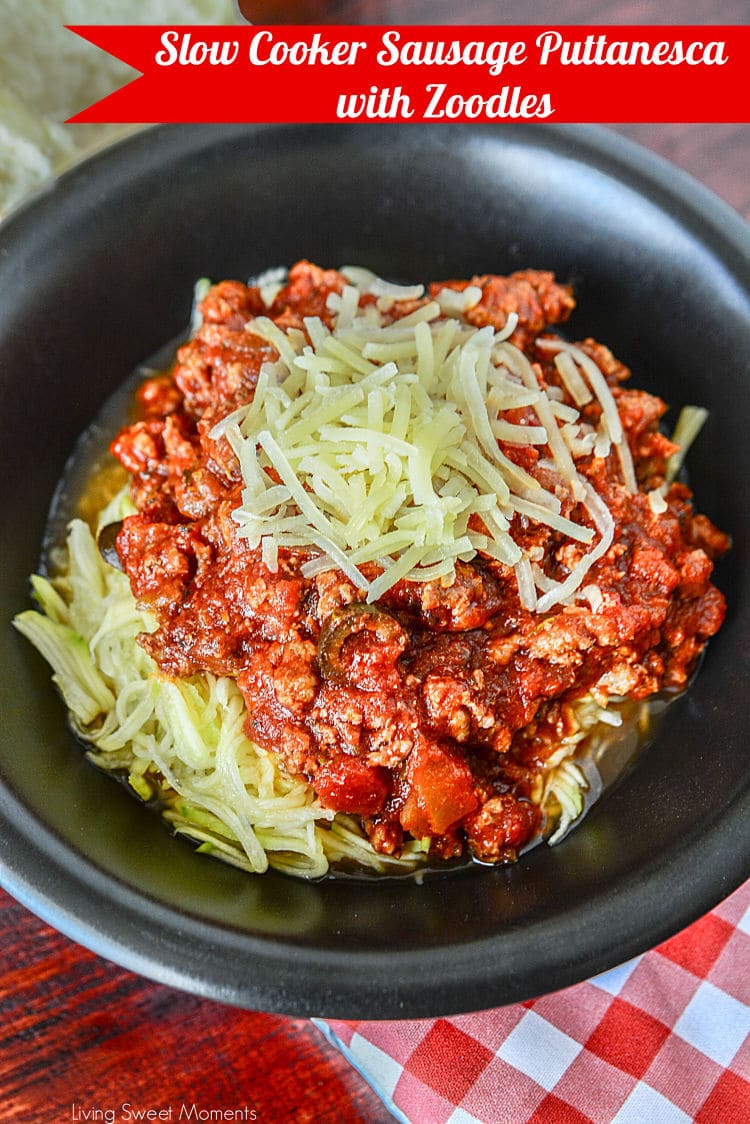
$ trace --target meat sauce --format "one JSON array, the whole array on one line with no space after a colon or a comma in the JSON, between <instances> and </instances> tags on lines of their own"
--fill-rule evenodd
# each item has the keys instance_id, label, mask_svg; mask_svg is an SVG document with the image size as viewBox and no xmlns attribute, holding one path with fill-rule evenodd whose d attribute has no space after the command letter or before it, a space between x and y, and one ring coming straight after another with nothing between
<instances>
[{"instance_id":1,"label":"meat sauce","mask_svg":"<svg viewBox=\"0 0 750 1124\"><path fill-rule=\"evenodd\" d=\"M457 562L454 583L399 581L373 606L339 570L304 578L300 568L312 552L282 549L273 573L240 535L231 514L240 505L243 480L227 440L210 436L215 423L252 397L262 363L277 358L273 347L245 326L257 315L270 316L281 328L303 328L304 316L317 316L330 325L329 294L342 292L343 275L300 261L268 309L257 287L228 280L211 288L199 306L203 324L179 351L173 370L144 381L137 393L138 420L121 430L110 448L129 474L137 514L126 518L117 539L117 551L137 601L155 615L159 628L139 641L168 676L187 676L204 671L235 677L247 703L247 736L278 754L289 773L306 777L325 807L359 817L375 849L396 856L407 837L430 838L430 855L441 860L467 854L482 862L510 862L539 829L540 813L535 797L549 759L574 726L573 703L588 693L603 703L613 695L636 700L684 687L706 642L722 624L726 605L710 580L714 560L728 548L728 538L693 510L689 488L674 482L666 492L667 510L657 516L646 493L663 483L666 459L676 448L657 428L666 405L658 398L623 386L630 372L593 339L579 345L600 367L613 393L642 491L633 494L624 487L616 457L577 456L576 467L604 500L617 524L614 543L588 574L602 594L595 611L579 600L540 614L523 609L513 569L480 554L469 563ZM535 346L537 337L566 320L575 304L570 291L546 272L526 271L507 277L483 276L448 287L480 286L482 299L464 315L472 325L502 328L512 311L519 317L511 342L523 349L547 385L562 385L549 352ZM516 514L510 527L514 540L544 559L549 576L562 581L584 550L550 528ZM501 445L506 456L541 476L538 447ZM400 301L390 311L394 319L411 312L419 302ZM595 423L602 409L592 401L581 412ZM361 567L369 578L380 571L373 565ZM572 499L562 513L577 517Z\"/></svg>"}]
</instances>

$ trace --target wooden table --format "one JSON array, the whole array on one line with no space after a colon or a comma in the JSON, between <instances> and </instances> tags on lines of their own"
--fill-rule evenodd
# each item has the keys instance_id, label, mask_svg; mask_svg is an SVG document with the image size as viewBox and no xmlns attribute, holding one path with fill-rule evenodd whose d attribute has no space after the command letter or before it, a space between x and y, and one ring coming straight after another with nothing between
<instances>
[{"instance_id":1,"label":"wooden table","mask_svg":"<svg viewBox=\"0 0 750 1124\"><path fill-rule=\"evenodd\" d=\"M115 1110L114 1120L127 1119L121 1107L173 1111L160 1119L179 1121L180 1110L247 1110L247 1119L264 1124L385 1124L393 1119L366 1083L309 1021L240 1011L174 991L117 968L58 934L0 891L0 1121L18 1124L62 1124L85 1119L108 1120L107 1115L85 1116L84 1112Z\"/></svg>"},{"instance_id":2,"label":"wooden table","mask_svg":"<svg viewBox=\"0 0 750 1124\"><path fill-rule=\"evenodd\" d=\"M270 1124L383 1124L392 1119L367 1085L307 1020L238 1011L182 994L130 974L71 943L0 892L0 1009L3 1013L0 1058L0 1121L47 1124L89 1119L107 1120L106 1112L130 1103L134 1109L165 1110L162 1119L178 1119L181 1106L213 1111L247 1108L247 1118ZM750 219L750 126L631 125L618 130L681 165ZM592 17L603 22L610 18L613 5L593 3ZM675 4L675 19L691 20L685 3ZM732 13L717 11L713 18L729 21Z\"/></svg>"}]
</instances>

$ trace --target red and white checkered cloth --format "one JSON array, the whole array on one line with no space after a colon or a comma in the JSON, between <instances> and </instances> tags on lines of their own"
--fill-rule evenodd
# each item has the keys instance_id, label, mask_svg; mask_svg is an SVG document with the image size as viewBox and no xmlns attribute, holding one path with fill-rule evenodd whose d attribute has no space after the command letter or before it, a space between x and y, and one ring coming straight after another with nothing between
<instances>
[{"instance_id":1,"label":"red and white checkered cloth","mask_svg":"<svg viewBox=\"0 0 750 1124\"><path fill-rule=\"evenodd\" d=\"M532 1001L474 1014L426 1020L381 1022L318 1020L317 1025L359 1070L398 1120L410 1124L591 1124L743 1124L750 1121L750 881L710 913L659 947L588 981Z\"/></svg>"}]
</instances>

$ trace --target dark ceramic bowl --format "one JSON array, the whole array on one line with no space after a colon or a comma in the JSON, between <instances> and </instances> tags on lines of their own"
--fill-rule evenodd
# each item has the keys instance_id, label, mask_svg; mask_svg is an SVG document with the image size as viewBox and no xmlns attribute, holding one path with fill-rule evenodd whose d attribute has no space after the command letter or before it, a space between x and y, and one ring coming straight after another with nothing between
<instances>
[{"instance_id":1,"label":"dark ceramic bowl","mask_svg":"<svg viewBox=\"0 0 750 1124\"><path fill-rule=\"evenodd\" d=\"M77 167L0 229L0 339L2 502L2 716L0 843L3 885L32 910L77 941L127 967L177 987L250 1008L351 1017L423 1016L486 1008L563 987L624 960L664 939L716 904L750 874L749 728L750 564L748 557L750 287L748 228L728 208L678 171L604 130L533 127L166 127L143 133ZM675 404L704 403L712 414L689 459L698 503L735 541L716 578L729 599L729 616L689 693L671 708L651 748L560 846L535 849L510 869L477 868L429 879L421 887L410 881L302 883L274 873L254 878L197 855L122 790L83 761L42 661L7 623L27 602L27 576L36 566L49 499L77 436L136 364L184 329L196 277L243 277L305 256L324 264L361 263L395 279L423 279L542 266L575 283L579 304L570 328L576 338L592 332L636 370L636 383Z\"/></svg>"}]
</instances>

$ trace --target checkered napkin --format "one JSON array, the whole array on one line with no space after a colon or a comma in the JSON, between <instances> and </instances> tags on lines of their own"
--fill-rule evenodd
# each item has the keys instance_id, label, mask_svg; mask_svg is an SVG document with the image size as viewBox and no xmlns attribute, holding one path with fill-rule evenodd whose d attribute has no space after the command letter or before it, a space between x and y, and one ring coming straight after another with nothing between
<instances>
[{"instance_id":1,"label":"checkered napkin","mask_svg":"<svg viewBox=\"0 0 750 1124\"><path fill-rule=\"evenodd\" d=\"M371 1022L316 1021L318 1026L363 1075L398 1121L408 1124L680 1124L743 1124L750 1121L750 885L749 881L713 911L661 946L589 981L528 1002L471 1015L415 1021Z\"/></svg>"}]
</instances>

